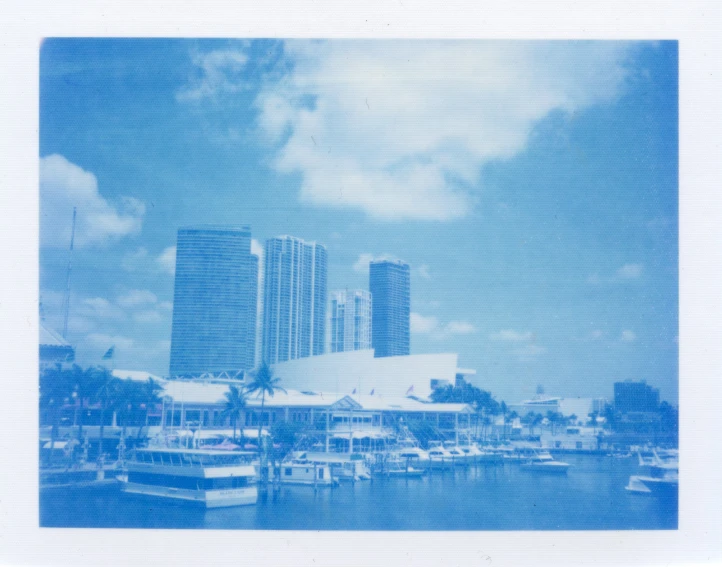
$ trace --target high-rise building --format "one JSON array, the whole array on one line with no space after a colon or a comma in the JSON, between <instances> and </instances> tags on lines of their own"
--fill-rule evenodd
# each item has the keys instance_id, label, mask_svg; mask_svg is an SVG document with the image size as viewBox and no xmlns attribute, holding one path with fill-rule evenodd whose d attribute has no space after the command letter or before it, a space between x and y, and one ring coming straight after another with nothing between
<instances>
[{"instance_id":1,"label":"high-rise building","mask_svg":"<svg viewBox=\"0 0 722 567\"><path fill-rule=\"evenodd\" d=\"M314 242L306 242L301 239L289 236L280 236L266 241L265 253L263 341L263 360L270 364L325 353L325 318L327 295L327 253L325 247Z\"/></svg>"},{"instance_id":2,"label":"high-rise building","mask_svg":"<svg viewBox=\"0 0 722 567\"><path fill-rule=\"evenodd\" d=\"M253 368L255 355L257 287L258 283L258 257L251 254L251 233L249 227L198 226L182 228L178 230L170 364L170 376L193 376L206 373L236 372Z\"/></svg>"},{"instance_id":3,"label":"high-rise building","mask_svg":"<svg viewBox=\"0 0 722 567\"><path fill-rule=\"evenodd\" d=\"M614 383L614 393L615 409L621 413L638 412L657 412L659 405L659 390L648 385L644 382L625 381Z\"/></svg>"},{"instance_id":4,"label":"high-rise building","mask_svg":"<svg viewBox=\"0 0 722 567\"><path fill-rule=\"evenodd\" d=\"M369 279L369 287L373 299L372 314L372 343L376 357L410 355L410 266L404 262L383 260L370 262Z\"/></svg>"},{"instance_id":5,"label":"high-rise building","mask_svg":"<svg viewBox=\"0 0 722 567\"><path fill-rule=\"evenodd\" d=\"M332 292L329 311L330 317L330 351L334 353L358 350L372 349L371 338L371 312L372 298L370 292L363 290L344 290Z\"/></svg>"}]
</instances>

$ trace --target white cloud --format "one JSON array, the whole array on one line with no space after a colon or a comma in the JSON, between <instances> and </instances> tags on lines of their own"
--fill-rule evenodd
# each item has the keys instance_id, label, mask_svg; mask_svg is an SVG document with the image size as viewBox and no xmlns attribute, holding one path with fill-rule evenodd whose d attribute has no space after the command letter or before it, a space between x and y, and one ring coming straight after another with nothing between
<instances>
[{"instance_id":1,"label":"white cloud","mask_svg":"<svg viewBox=\"0 0 722 567\"><path fill-rule=\"evenodd\" d=\"M438 319L432 316L426 317L414 312L410 313L410 328L412 333L419 334L428 334L434 331L438 328Z\"/></svg>"},{"instance_id":2,"label":"white cloud","mask_svg":"<svg viewBox=\"0 0 722 567\"><path fill-rule=\"evenodd\" d=\"M618 278L623 279L635 279L639 278L642 274L643 268L643 264L626 264L617 271Z\"/></svg>"},{"instance_id":3,"label":"white cloud","mask_svg":"<svg viewBox=\"0 0 722 567\"><path fill-rule=\"evenodd\" d=\"M248 60L248 55L239 49L222 49L204 53L195 53L191 55L194 66L195 75L190 79L190 84L176 94L176 99L180 101L197 101L208 98L214 98L219 95L237 92L248 88L242 74Z\"/></svg>"},{"instance_id":4,"label":"white cloud","mask_svg":"<svg viewBox=\"0 0 722 567\"><path fill-rule=\"evenodd\" d=\"M70 162L62 155L54 154L40 159L40 227L41 245L46 246L68 248L71 238L73 207L77 207L77 218L74 244L78 247L93 245L105 245L123 237L140 233L146 206L140 201L131 197L121 197L119 203L112 204L100 195L95 175Z\"/></svg>"},{"instance_id":5,"label":"white cloud","mask_svg":"<svg viewBox=\"0 0 722 567\"><path fill-rule=\"evenodd\" d=\"M476 332L476 328L470 323L463 321L453 321L444 326L444 334L451 335L467 334L471 334Z\"/></svg>"},{"instance_id":6,"label":"white cloud","mask_svg":"<svg viewBox=\"0 0 722 567\"><path fill-rule=\"evenodd\" d=\"M147 266L149 254L146 248L141 247L134 251L128 252L122 257L121 266L126 272L134 272L142 269Z\"/></svg>"},{"instance_id":7,"label":"white cloud","mask_svg":"<svg viewBox=\"0 0 722 567\"><path fill-rule=\"evenodd\" d=\"M158 264L163 270L172 275L175 275L176 251L176 246L172 246L164 249L162 253L158 256L156 260Z\"/></svg>"},{"instance_id":8,"label":"white cloud","mask_svg":"<svg viewBox=\"0 0 722 567\"><path fill-rule=\"evenodd\" d=\"M527 344L522 347L516 350L516 354L519 355L520 360L529 360L535 358L539 355L546 353L547 349L541 346L533 344Z\"/></svg>"},{"instance_id":9,"label":"white cloud","mask_svg":"<svg viewBox=\"0 0 722 567\"><path fill-rule=\"evenodd\" d=\"M430 271L430 267L426 264L423 264L418 267L418 273L421 278L427 280L431 279Z\"/></svg>"},{"instance_id":10,"label":"white cloud","mask_svg":"<svg viewBox=\"0 0 722 567\"><path fill-rule=\"evenodd\" d=\"M369 264L373 261L381 261L388 260L395 261L398 259L394 256L386 253L376 256L370 253L361 253L353 266L353 270L359 273L369 273Z\"/></svg>"},{"instance_id":11,"label":"white cloud","mask_svg":"<svg viewBox=\"0 0 722 567\"><path fill-rule=\"evenodd\" d=\"M600 339L604 336L604 332L600 330L593 330L590 335L592 340L596 340Z\"/></svg>"},{"instance_id":12,"label":"white cloud","mask_svg":"<svg viewBox=\"0 0 722 567\"><path fill-rule=\"evenodd\" d=\"M411 332L415 334L426 334L437 340L442 340L454 335L463 335L475 333L476 329L471 323L464 321L452 321L444 325L440 324L439 320L433 316L424 316L418 313L412 312L410 315L410 322Z\"/></svg>"},{"instance_id":13,"label":"white cloud","mask_svg":"<svg viewBox=\"0 0 722 567\"><path fill-rule=\"evenodd\" d=\"M525 332L519 332L512 330L502 330L489 336L492 340L496 340L514 342L524 342L533 340L535 337L535 335L529 331Z\"/></svg>"},{"instance_id":14,"label":"white cloud","mask_svg":"<svg viewBox=\"0 0 722 567\"><path fill-rule=\"evenodd\" d=\"M121 320L126 318L124 311L106 299L101 297L95 297L93 298L84 298L77 308L77 314L86 317L97 319L110 319Z\"/></svg>"},{"instance_id":15,"label":"white cloud","mask_svg":"<svg viewBox=\"0 0 722 567\"><path fill-rule=\"evenodd\" d=\"M163 321L164 319L158 311L154 310L143 310L133 314L133 320L139 323L155 323Z\"/></svg>"},{"instance_id":16,"label":"white cloud","mask_svg":"<svg viewBox=\"0 0 722 567\"><path fill-rule=\"evenodd\" d=\"M117 303L124 307L134 307L142 305L154 304L157 303L157 296L149 290L143 290L133 289L124 295L117 298Z\"/></svg>"},{"instance_id":17,"label":"white cloud","mask_svg":"<svg viewBox=\"0 0 722 567\"><path fill-rule=\"evenodd\" d=\"M533 125L553 111L575 112L617 98L624 84L630 44L619 42L582 42L571 45L558 42L399 41L358 41L328 42L288 41L284 47L285 57L273 79L267 79L256 99L259 131L278 149L273 165L278 172L302 174L300 200L326 207L359 209L376 218L391 220L403 219L448 220L466 216L478 198L476 190L482 165L493 160L510 158L525 149Z\"/></svg>"},{"instance_id":18,"label":"white cloud","mask_svg":"<svg viewBox=\"0 0 722 567\"><path fill-rule=\"evenodd\" d=\"M264 246L256 239L251 239L251 254L258 256L260 262L263 260L265 251Z\"/></svg>"},{"instance_id":19,"label":"white cloud","mask_svg":"<svg viewBox=\"0 0 722 567\"><path fill-rule=\"evenodd\" d=\"M171 311L172 311L173 307L173 303L169 301L163 301L158 304L159 308L164 310Z\"/></svg>"},{"instance_id":20,"label":"white cloud","mask_svg":"<svg viewBox=\"0 0 722 567\"><path fill-rule=\"evenodd\" d=\"M621 340L624 342L634 342L636 339L636 335L633 331L629 330L623 330L621 334Z\"/></svg>"}]
</instances>

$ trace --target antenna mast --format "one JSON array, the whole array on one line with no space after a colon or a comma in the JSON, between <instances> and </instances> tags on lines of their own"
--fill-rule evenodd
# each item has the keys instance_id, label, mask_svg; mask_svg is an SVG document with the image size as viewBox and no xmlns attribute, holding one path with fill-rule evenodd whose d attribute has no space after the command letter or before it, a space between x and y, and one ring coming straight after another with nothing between
<instances>
[{"instance_id":1,"label":"antenna mast","mask_svg":"<svg viewBox=\"0 0 722 567\"><path fill-rule=\"evenodd\" d=\"M70 287L72 267L72 254L74 246L74 238L76 222L76 207L74 207L73 212L71 236L70 244L69 257L66 280L66 287L64 301L63 300L64 307L64 311L63 315L64 319L63 324L63 331L62 335L63 339L67 339L68 325L70 302Z\"/></svg>"}]
</instances>

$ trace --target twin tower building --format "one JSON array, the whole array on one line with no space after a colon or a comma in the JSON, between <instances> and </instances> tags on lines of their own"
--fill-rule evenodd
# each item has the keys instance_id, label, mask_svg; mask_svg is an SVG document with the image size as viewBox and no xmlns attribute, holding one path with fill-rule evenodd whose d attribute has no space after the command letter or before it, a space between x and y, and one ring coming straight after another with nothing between
<instances>
[{"instance_id":1,"label":"twin tower building","mask_svg":"<svg viewBox=\"0 0 722 567\"><path fill-rule=\"evenodd\" d=\"M377 357L408 355L410 351L410 270L407 264L396 261L371 262L369 268L369 290L340 291L332 293L329 301L327 287L327 251L323 245L289 236L282 236L266 240L263 259L251 253L251 227L197 226L178 230L170 363L170 376L181 377L226 373L232 376L243 370L251 370L262 360L270 364L332 352L338 352L373 348Z\"/></svg>"}]
</instances>

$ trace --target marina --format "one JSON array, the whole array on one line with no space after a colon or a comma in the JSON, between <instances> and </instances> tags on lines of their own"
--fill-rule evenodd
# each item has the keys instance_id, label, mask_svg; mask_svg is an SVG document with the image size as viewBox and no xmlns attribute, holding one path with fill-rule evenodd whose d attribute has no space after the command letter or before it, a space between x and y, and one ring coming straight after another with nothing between
<instances>
[{"instance_id":1,"label":"marina","mask_svg":"<svg viewBox=\"0 0 722 567\"><path fill-rule=\"evenodd\" d=\"M464 530L677 529L677 498L641 496L625 490L629 478L640 469L635 459L618 459L595 455L568 455L564 458L571 465L566 475L536 475L523 471L519 463L506 460L503 465L458 467L444 470L432 468L420 477L374 476L366 482L344 482L335 487L315 490L310 486L286 485L259 491L257 505L217 509L206 509L171 500L150 500L122 493L119 486L40 491L40 525L46 527L163 528L321 530Z\"/></svg>"}]
</instances>

